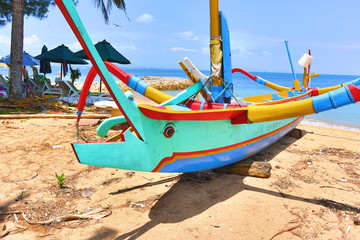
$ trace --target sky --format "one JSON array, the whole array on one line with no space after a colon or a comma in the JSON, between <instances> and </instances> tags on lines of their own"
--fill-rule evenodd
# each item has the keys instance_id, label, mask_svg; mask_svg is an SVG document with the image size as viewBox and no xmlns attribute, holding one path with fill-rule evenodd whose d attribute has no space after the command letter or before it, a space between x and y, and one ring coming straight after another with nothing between
<instances>
[{"instance_id":1,"label":"sky","mask_svg":"<svg viewBox=\"0 0 360 240\"><path fill-rule=\"evenodd\" d=\"M302 67L296 63L306 51L310 48L313 56L312 71L317 73L328 74L360 75L360 19L359 15L360 1L356 0L339 1L331 0L306 0L300 1L278 0L256 0L250 1L228 0L222 0L219 4L228 21L230 32L233 67L239 67L251 72L291 72L284 40L288 40L293 63L296 72L302 73ZM126 0L127 16L120 10L113 8L108 26L105 24L100 11L94 7L93 1L80 0L77 9L94 43L101 41L105 39L133 63L125 68L153 68L180 69L178 62L188 56L198 68L204 70L209 70L209 15L208 0L184 0L180 1L158 0ZM34 56L40 54L42 47L45 43L49 50L63 44L67 45L73 52L81 50L81 46L77 41L56 5L51 7L46 19L41 20L31 17L25 17L24 50ZM0 57L10 54L11 23L0 28Z\"/></svg>"}]
</instances>

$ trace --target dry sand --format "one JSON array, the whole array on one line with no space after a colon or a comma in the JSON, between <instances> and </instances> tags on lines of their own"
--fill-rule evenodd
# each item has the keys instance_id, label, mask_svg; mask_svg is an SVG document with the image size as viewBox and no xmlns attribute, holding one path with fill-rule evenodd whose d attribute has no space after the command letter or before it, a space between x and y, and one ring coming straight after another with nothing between
<instances>
[{"instance_id":1,"label":"dry sand","mask_svg":"<svg viewBox=\"0 0 360 240\"><path fill-rule=\"evenodd\" d=\"M135 172L82 165L78 163L70 145L75 139L74 119L23 119L21 120L0 120L0 172L0 236L8 240L21 239L187 239L255 240L260 239L320 239L360 239L359 217L360 213L360 132L356 132L303 125L297 127L305 132L301 140L286 136L269 148L258 154L255 159L271 162L273 175L267 179L209 172L204 172L193 175L148 173ZM25 213L29 221L38 222L45 221L70 214L82 214L98 208L104 209L104 214L111 214L103 218L53 222L48 224L28 224L20 213ZM95 135L95 121L84 119L81 125L86 135ZM65 174L64 188L59 189L54 173Z\"/></svg>"}]
</instances>

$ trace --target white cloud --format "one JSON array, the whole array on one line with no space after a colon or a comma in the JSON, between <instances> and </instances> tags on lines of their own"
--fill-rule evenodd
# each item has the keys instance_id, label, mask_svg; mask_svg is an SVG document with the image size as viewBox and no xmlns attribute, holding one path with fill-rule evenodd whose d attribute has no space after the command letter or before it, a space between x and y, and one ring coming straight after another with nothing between
<instances>
[{"instance_id":1,"label":"white cloud","mask_svg":"<svg viewBox=\"0 0 360 240\"><path fill-rule=\"evenodd\" d=\"M146 23L150 23L155 21L155 18L150 14L146 13L141 15L136 19L136 21Z\"/></svg>"},{"instance_id":2,"label":"white cloud","mask_svg":"<svg viewBox=\"0 0 360 240\"><path fill-rule=\"evenodd\" d=\"M260 49L262 49L266 47L271 47L276 46L283 45L283 40L282 38L265 35L260 35L242 31L240 30L236 30L231 32L231 46L235 48L240 50L242 48L249 50Z\"/></svg>"},{"instance_id":3,"label":"white cloud","mask_svg":"<svg viewBox=\"0 0 360 240\"><path fill-rule=\"evenodd\" d=\"M121 44L121 45L114 43L116 44L112 44L112 46L122 54L124 52L128 51L132 51L137 50L137 47L135 45L127 44Z\"/></svg>"},{"instance_id":4,"label":"white cloud","mask_svg":"<svg viewBox=\"0 0 360 240\"><path fill-rule=\"evenodd\" d=\"M174 47L169 50L177 52L178 51L185 52L198 52L198 51L191 49L184 48L178 47Z\"/></svg>"},{"instance_id":5,"label":"white cloud","mask_svg":"<svg viewBox=\"0 0 360 240\"><path fill-rule=\"evenodd\" d=\"M243 47L237 46L233 46L235 47L231 47L233 57L234 56L239 54L242 55L255 56L255 54L251 51Z\"/></svg>"},{"instance_id":6,"label":"white cloud","mask_svg":"<svg viewBox=\"0 0 360 240\"><path fill-rule=\"evenodd\" d=\"M24 40L24 45L31 45L39 41L39 37L36 35L32 35L29 37L25 37Z\"/></svg>"},{"instance_id":7,"label":"white cloud","mask_svg":"<svg viewBox=\"0 0 360 240\"><path fill-rule=\"evenodd\" d=\"M11 38L7 36L3 35L0 35L0 44L3 44L10 45L11 41Z\"/></svg>"},{"instance_id":8,"label":"white cloud","mask_svg":"<svg viewBox=\"0 0 360 240\"><path fill-rule=\"evenodd\" d=\"M0 46L1 44L0 53L0 57L2 57L9 54L10 53L10 49L11 39L10 37L4 35L0 35Z\"/></svg>"},{"instance_id":9,"label":"white cloud","mask_svg":"<svg viewBox=\"0 0 360 240\"><path fill-rule=\"evenodd\" d=\"M66 45L71 51L75 52L83 49L82 48L82 47L80 43L78 42L74 42L72 43L71 43L67 45Z\"/></svg>"},{"instance_id":10,"label":"white cloud","mask_svg":"<svg viewBox=\"0 0 360 240\"><path fill-rule=\"evenodd\" d=\"M199 40L199 37L195 35L196 34L192 31L187 31L183 32L175 33L175 36L188 40Z\"/></svg>"},{"instance_id":11,"label":"white cloud","mask_svg":"<svg viewBox=\"0 0 360 240\"><path fill-rule=\"evenodd\" d=\"M202 55L203 54L210 55L209 51L210 51L208 46L206 47L202 47L201 50Z\"/></svg>"},{"instance_id":12,"label":"white cloud","mask_svg":"<svg viewBox=\"0 0 360 240\"><path fill-rule=\"evenodd\" d=\"M360 48L360 44L358 43L348 42L346 43L321 43L322 46L326 46L330 48L337 49L354 50L359 50Z\"/></svg>"},{"instance_id":13,"label":"white cloud","mask_svg":"<svg viewBox=\"0 0 360 240\"><path fill-rule=\"evenodd\" d=\"M269 56L273 55L272 52L270 52L265 50L264 49L263 54Z\"/></svg>"}]
</instances>

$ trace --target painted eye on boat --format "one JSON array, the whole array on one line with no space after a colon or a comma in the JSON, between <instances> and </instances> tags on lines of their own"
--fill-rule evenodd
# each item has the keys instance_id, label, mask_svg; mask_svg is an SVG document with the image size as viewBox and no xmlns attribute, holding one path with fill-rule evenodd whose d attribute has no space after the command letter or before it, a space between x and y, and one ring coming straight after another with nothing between
<instances>
[{"instance_id":1,"label":"painted eye on boat","mask_svg":"<svg viewBox=\"0 0 360 240\"><path fill-rule=\"evenodd\" d=\"M171 138L175 132L175 130L173 126L167 126L163 132L163 135L167 138Z\"/></svg>"}]
</instances>

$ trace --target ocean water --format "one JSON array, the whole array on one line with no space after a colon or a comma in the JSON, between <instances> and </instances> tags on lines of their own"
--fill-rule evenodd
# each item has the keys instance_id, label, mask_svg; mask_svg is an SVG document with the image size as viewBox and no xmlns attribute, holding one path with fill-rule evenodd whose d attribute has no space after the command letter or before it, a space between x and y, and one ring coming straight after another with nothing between
<instances>
[{"instance_id":1,"label":"ocean water","mask_svg":"<svg viewBox=\"0 0 360 240\"><path fill-rule=\"evenodd\" d=\"M307 116L305 117L304 122L309 124L333 127L360 131L360 103L356 103L341 108ZM275 91L262 85L256 83L242 74L238 73L233 74L234 90L234 95L242 97L270 93ZM180 69L173 70L169 69L135 68L128 68L124 67L123 70L130 74L133 74L139 77L148 76L178 77L183 78L187 78L186 74ZM348 75L336 75L322 74L319 76L311 79L311 87L327 87L344 83L354 80L360 76ZM291 87L292 85L293 78L291 73L254 72L251 73L254 75L259 76L265 79L280 85ZM89 70L90 65L74 66L80 69L82 75L78 81L84 81ZM47 75L53 82L60 68L53 67L53 73ZM8 73L8 69L0 67L0 73L7 77ZM203 71L204 75L209 75L210 71ZM302 74L297 74L298 79L302 77ZM65 76L64 79L69 79L69 76ZM95 81L99 81L98 77ZM31 71L29 73L31 76Z\"/></svg>"}]
</instances>

